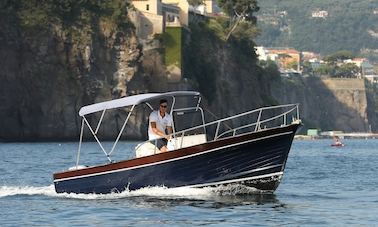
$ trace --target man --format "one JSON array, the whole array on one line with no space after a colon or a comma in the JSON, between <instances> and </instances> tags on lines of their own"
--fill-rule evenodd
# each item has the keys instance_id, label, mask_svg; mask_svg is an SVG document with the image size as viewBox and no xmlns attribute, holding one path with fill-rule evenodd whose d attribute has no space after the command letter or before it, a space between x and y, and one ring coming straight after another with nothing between
<instances>
[{"instance_id":1,"label":"man","mask_svg":"<svg viewBox=\"0 0 378 227\"><path fill-rule=\"evenodd\" d=\"M148 130L149 140L157 140L156 142L156 146L158 147L161 152L166 152L168 151L167 147L167 143L170 138L169 134L172 134L173 131L172 128L173 121L171 115L166 112L166 111L168 107L167 100L163 98L160 102L159 110L157 112L156 110L151 113L149 117L149 126ZM167 131L168 135L166 133Z\"/></svg>"}]
</instances>

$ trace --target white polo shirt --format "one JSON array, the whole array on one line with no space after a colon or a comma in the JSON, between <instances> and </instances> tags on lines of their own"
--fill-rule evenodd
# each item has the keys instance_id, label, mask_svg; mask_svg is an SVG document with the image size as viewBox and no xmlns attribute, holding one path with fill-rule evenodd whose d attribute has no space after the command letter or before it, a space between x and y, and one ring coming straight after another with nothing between
<instances>
[{"instance_id":1,"label":"white polo shirt","mask_svg":"<svg viewBox=\"0 0 378 227\"><path fill-rule=\"evenodd\" d=\"M172 127L172 122L173 122L172 118L170 114L166 113L165 114L164 118L160 115L159 111L156 111L156 110L152 112L151 113L149 117L149 123L148 132L149 140L157 139L162 137L156 134L152 131L151 122L156 122L156 125L157 129L165 133L165 129L169 126Z\"/></svg>"}]
</instances>

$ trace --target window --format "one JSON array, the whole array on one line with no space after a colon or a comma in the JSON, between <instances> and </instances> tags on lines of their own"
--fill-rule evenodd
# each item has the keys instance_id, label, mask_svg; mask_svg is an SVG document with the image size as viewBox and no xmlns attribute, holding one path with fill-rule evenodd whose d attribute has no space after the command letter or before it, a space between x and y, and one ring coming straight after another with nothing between
<instances>
[{"instance_id":1,"label":"window","mask_svg":"<svg viewBox=\"0 0 378 227\"><path fill-rule=\"evenodd\" d=\"M149 4L146 5L146 10L149 11Z\"/></svg>"}]
</instances>

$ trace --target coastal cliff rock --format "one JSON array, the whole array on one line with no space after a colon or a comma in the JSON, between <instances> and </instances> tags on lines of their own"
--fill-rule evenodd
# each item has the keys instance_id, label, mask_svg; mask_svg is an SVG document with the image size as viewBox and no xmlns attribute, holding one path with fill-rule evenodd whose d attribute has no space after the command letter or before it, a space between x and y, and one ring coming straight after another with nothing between
<instances>
[{"instance_id":1,"label":"coastal cliff rock","mask_svg":"<svg viewBox=\"0 0 378 227\"><path fill-rule=\"evenodd\" d=\"M0 21L0 53L1 62L0 75L0 95L1 99L0 114L1 123L0 132L0 139L7 141L76 140L80 129L80 120L78 116L78 111L81 106L124 96L132 92L129 87L136 83L143 83L134 79L139 76L138 67L140 69L142 53L131 26L122 29L113 20L94 13L88 16L86 11L82 12L73 23L69 24L52 16L43 24L31 24L27 16L34 14L23 15L26 5L6 4L1 6ZM107 129L115 127L115 124L105 125L104 131L115 131ZM106 132L106 137L113 136ZM96 118L88 120L96 122ZM148 73L142 75L149 77Z\"/></svg>"},{"instance_id":2,"label":"coastal cliff rock","mask_svg":"<svg viewBox=\"0 0 378 227\"><path fill-rule=\"evenodd\" d=\"M257 65L257 59L251 49L250 43L238 40L231 40L226 42L217 36L201 23L192 26L187 45L185 49L184 74L194 82L194 87L200 91L205 97L207 106L217 117L224 117L243 112L266 105L274 104L275 102L270 93L271 88L271 84L276 82L279 78L278 71L271 73L267 70Z\"/></svg>"},{"instance_id":3,"label":"coastal cliff rock","mask_svg":"<svg viewBox=\"0 0 378 227\"><path fill-rule=\"evenodd\" d=\"M318 128L322 130L339 130L347 132L365 132L375 128L376 120L375 116L368 117L369 105L374 107L375 103L368 103L366 87L363 79L320 78L316 77L308 77L306 78L297 78L285 79L281 85L275 88L272 94L280 103L299 103L302 117L306 128Z\"/></svg>"}]
</instances>

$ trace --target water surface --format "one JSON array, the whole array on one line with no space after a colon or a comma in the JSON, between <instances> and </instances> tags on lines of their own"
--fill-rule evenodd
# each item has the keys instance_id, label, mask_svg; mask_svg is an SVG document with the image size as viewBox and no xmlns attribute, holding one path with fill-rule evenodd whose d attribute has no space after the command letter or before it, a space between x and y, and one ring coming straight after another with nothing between
<instances>
[{"instance_id":1,"label":"water surface","mask_svg":"<svg viewBox=\"0 0 378 227\"><path fill-rule=\"evenodd\" d=\"M378 180L377 176L378 164L378 140L344 140L346 146L341 148L330 147L332 140L316 140L314 141L295 141L289 156L283 180L275 194L265 194L257 193L252 189L236 185L226 187L195 189L184 188L176 189L169 189L161 187L144 188L136 191L105 195L56 194L52 182L52 173L75 165L77 143L0 143L0 214L1 226L81 226L86 225L97 226L168 225L182 226L199 225L234 226L280 226L284 225L295 226L375 226L378 222ZM106 161L105 156L95 143L86 143L80 157L87 164L99 164ZM132 157L136 142L121 142L114 154L116 160ZM112 143L107 143L107 148L111 147Z\"/></svg>"}]
</instances>

